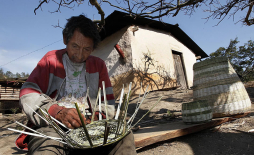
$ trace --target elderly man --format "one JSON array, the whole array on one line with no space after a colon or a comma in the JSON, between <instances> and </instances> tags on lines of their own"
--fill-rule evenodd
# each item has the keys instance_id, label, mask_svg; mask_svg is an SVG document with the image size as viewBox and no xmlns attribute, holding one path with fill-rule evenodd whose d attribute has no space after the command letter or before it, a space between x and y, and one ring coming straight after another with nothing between
<instances>
[{"instance_id":1,"label":"elderly man","mask_svg":"<svg viewBox=\"0 0 254 155\"><path fill-rule=\"evenodd\" d=\"M80 16L75 17L71 17L68 21L63 31L63 39L66 49L50 51L41 59L27 80L22 87L20 93L20 104L27 116L32 127L37 130L49 136L59 137L53 129L51 128L33 112L33 110L39 112L37 106L48 109L49 114L61 122L69 128L77 128L82 125L80 119L73 103L78 102L83 107L84 111L88 113L97 109L93 109L99 87L102 88L102 81L105 81L106 95L108 102L108 116L112 118L115 112L114 103L115 105L113 93L106 66L103 60L99 58L90 55L97 46L99 42L100 38L96 27L92 21L81 14ZM45 154L49 155L54 154L136 154L133 136L131 132L119 142L106 146L99 147L94 149L88 149L84 150L72 149L56 141L38 137L23 135L25 134L20 135L16 141L17 146L24 149L28 148L28 154ZM87 88L89 88L89 95L92 102L87 102L85 96L87 92ZM91 121L83 116L83 117L88 124ZM51 102L53 98L58 102Z\"/></svg>"}]
</instances>

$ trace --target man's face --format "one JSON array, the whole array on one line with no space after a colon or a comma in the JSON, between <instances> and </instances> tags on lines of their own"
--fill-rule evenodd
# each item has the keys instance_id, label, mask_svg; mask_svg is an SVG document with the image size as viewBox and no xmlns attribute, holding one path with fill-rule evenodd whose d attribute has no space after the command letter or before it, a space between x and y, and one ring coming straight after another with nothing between
<instances>
[{"instance_id":1,"label":"man's face","mask_svg":"<svg viewBox=\"0 0 254 155\"><path fill-rule=\"evenodd\" d=\"M81 33L77 30L75 30L73 35L71 39L70 39L68 43L67 42L66 38L64 36L64 44L66 45L67 53L69 57L70 60L75 63L81 63L85 61L91 53L93 50L93 46L94 44L92 39L88 37L86 37Z\"/></svg>"}]
</instances>

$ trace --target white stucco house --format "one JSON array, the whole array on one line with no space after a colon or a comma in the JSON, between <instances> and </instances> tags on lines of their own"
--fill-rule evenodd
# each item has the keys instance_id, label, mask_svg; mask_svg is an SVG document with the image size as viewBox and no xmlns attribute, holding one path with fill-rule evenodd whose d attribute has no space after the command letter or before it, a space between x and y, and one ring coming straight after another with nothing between
<instances>
[{"instance_id":1,"label":"white stucco house","mask_svg":"<svg viewBox=\"0 0 254 155\"><path fill-rule=\"evenodd\" d=\"M134 19L127 14L119 11L115 11L105 19L105 26L100 33L102 41L97 49L91 54L103 59L105 61L113 87L115 96L118 96L123 85L133 82L132 87L133 92L139 93L140 85L141 81L143 85L143 90L149 84L149 90L167 89L179 87L187 89L193 86L193 65L198 58L204 58L208 56L189 36L180 29L178 25L173 25L149 19L143 18Z\"/></svg>"}]
</instances>

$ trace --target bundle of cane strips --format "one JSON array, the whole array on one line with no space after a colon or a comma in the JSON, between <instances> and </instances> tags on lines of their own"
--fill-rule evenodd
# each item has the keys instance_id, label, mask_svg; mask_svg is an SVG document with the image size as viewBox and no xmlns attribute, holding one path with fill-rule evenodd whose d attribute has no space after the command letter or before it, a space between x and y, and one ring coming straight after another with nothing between
<instances>
[{"instance_id":1,"label":"bundle of cane strips","mask_svg":"<svg viewBox=\"0 0 254 155\"><path fill-rule=\"evenodd\" d=\"M13 129L9 128L8 129L13 131L35 136L47 138L58 141L69 146L69 147L74 148L80 149L95 148L95 147L108 145L116 142L120 140L126 136L135 125L139 122L158 104L162 97L160 97L156 103L150 108L148 112L141 117L133 126L132 124L134 119L141 105L144 101L149 92L147 92L149 86L147 86L146 90L139 104L139 99L135 110L130 119L126 123L126 119L129 101L131 94L131 87L132 83L130 83L128 93L124 94L124 86L122 89L118 106L115 117L114 119L108 119L107 101L106 96L105 85L104 81L102 82L103 88L104 102L105 106L106 118L102 120L101 116L99 116L99 121L94 121L95 112L93 111L91 122L90 124L85 124L80 111L77 103L75 103L76 108L82 123L82 127L74 129L69 129L63 124L54 118L50 116L48 112L38 107L42 114L42 116L37 113L33 110L33 111L49 125L52 127L61 138L47 136L24 125L18 122L15 122L29 130L32 132L26 132ZM99 99L99 111L100 115L101 115L101 89L99 88L95 106L94 107L95 110L97 105ZM89 88L87 92L87 96L89 99ZM65 132L60 126L61 126L67 129ZM140 93L142 86L142 82L141 84ZM32 108L26 104L29 108L33 109Z\"/></svg>"}]
</instances>

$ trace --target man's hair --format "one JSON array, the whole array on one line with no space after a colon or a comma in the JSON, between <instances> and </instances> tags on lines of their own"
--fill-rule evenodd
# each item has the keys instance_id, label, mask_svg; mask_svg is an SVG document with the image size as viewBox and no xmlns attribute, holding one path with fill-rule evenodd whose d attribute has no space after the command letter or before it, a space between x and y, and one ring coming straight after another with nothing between
<instances>
[{"instance_id":1,"label":"man's hair","mask_svg":"<svg viewBox=\"0 0 254 155\"><path fill-rule=\"evenodd\" d=\"M77 30L81 33L86 37L93 39L94 46L92 47L95 49L100 41L100 36L96 26L92 21L92 20L88 18L83 15L78 15L80 16L73 16L70 18L66 20L68 21L65 26L65 27L62 32L64 37L66 37L67 44L73 35L75 30Z\"/></svg>"}]
</instances>

